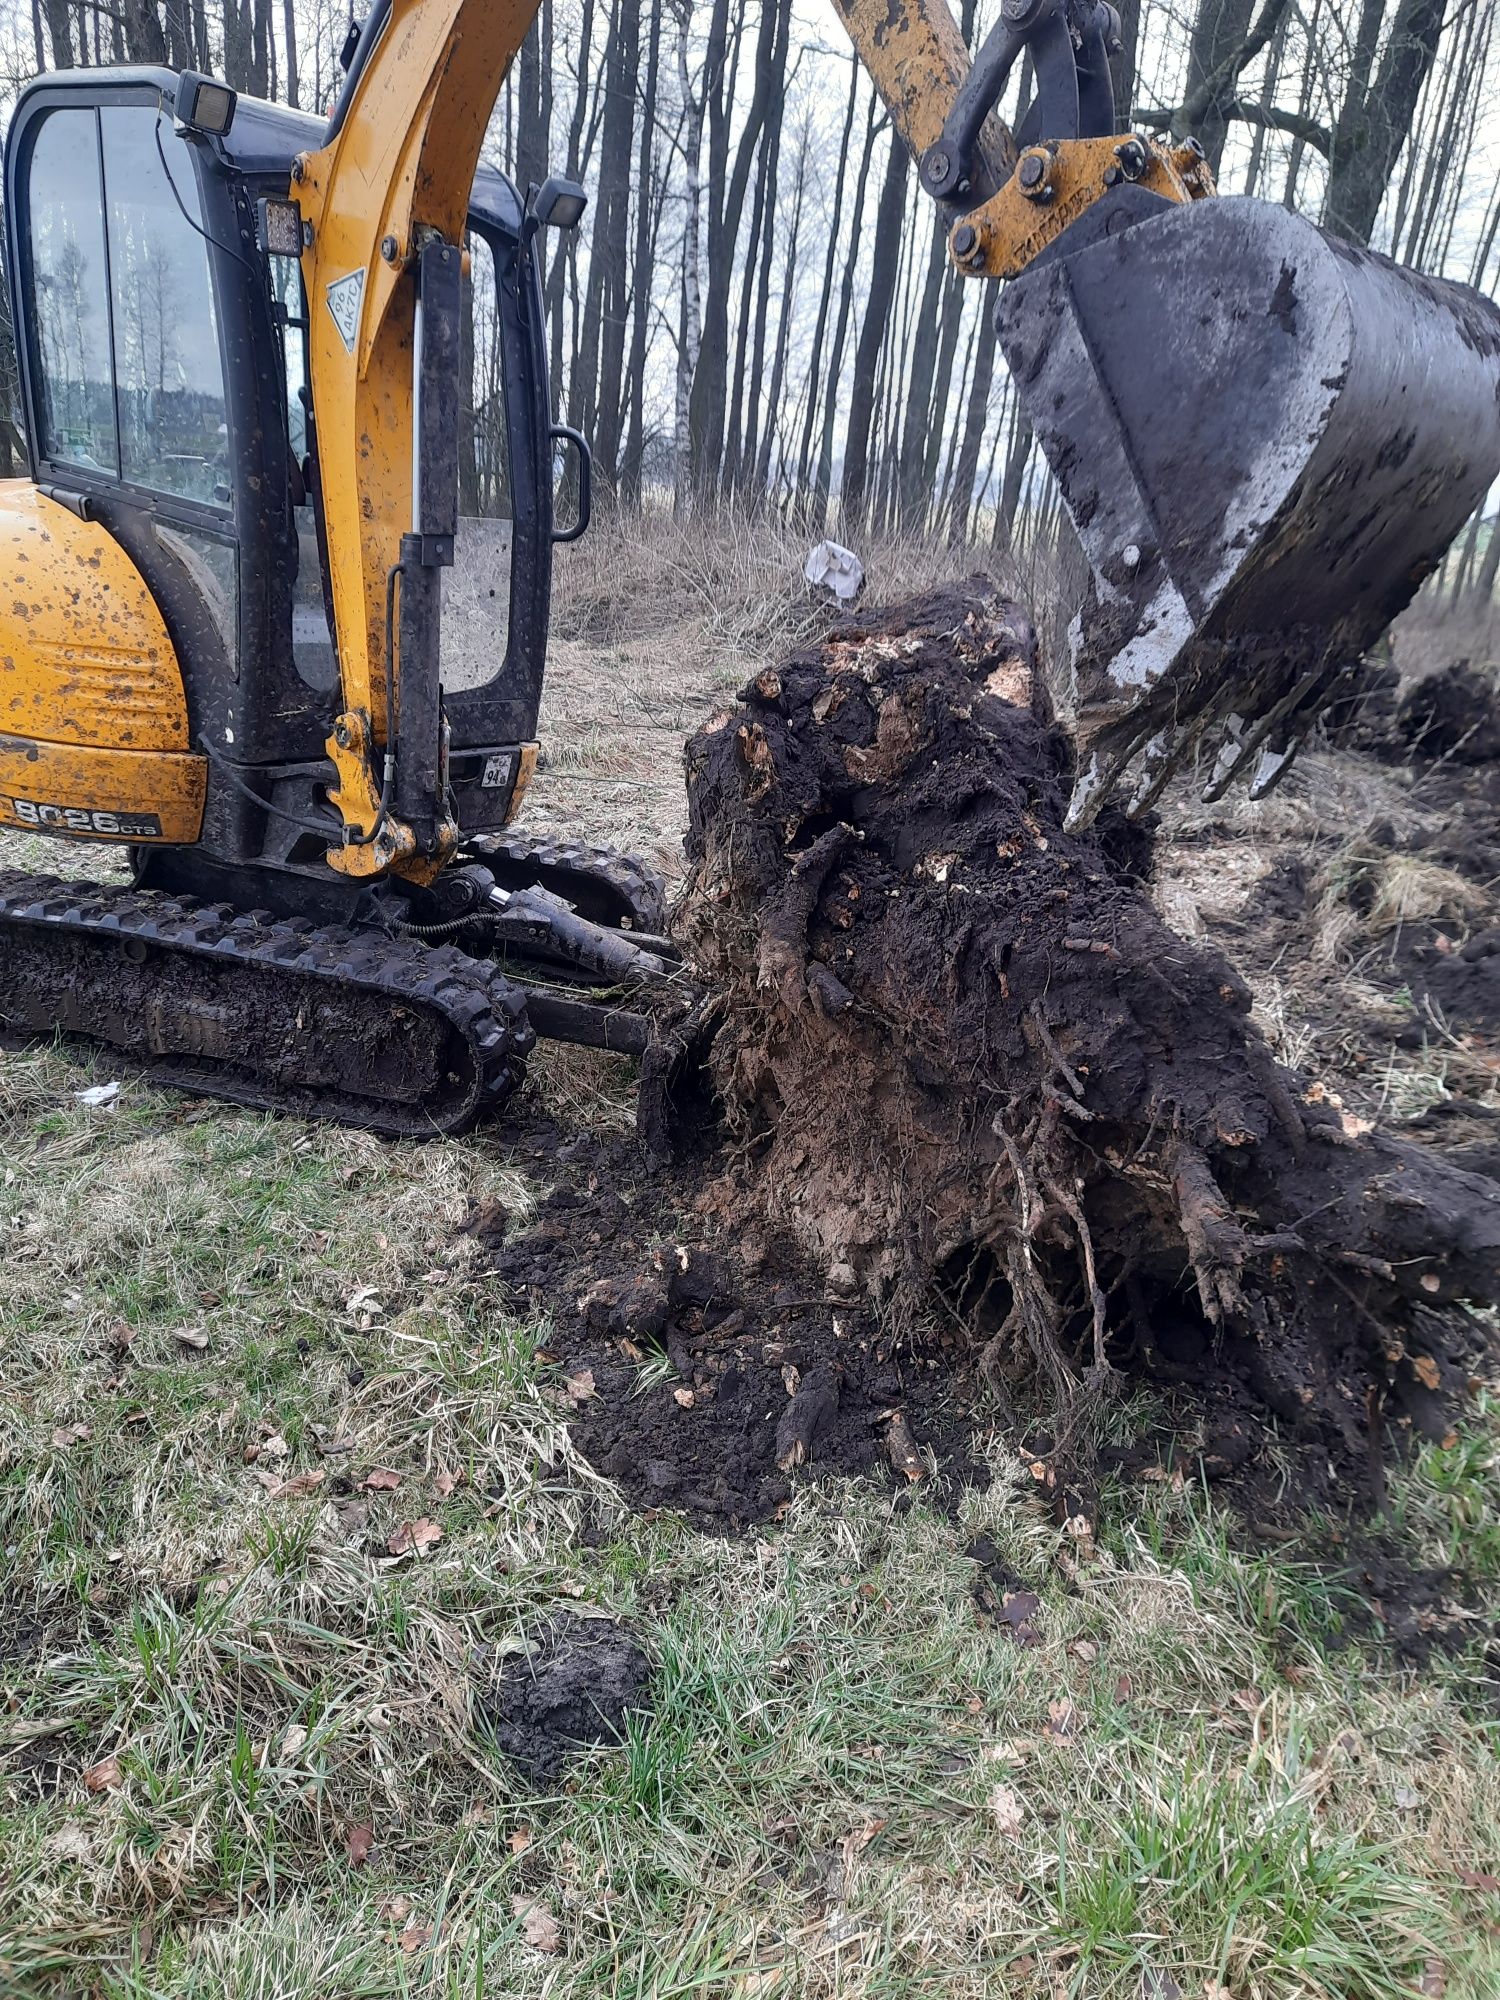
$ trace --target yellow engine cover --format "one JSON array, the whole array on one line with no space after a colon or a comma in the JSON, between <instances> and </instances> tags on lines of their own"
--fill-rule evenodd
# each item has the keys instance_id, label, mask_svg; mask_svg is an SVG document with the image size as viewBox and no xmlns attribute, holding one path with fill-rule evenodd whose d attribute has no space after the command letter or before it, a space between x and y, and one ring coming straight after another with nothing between
<instances>
[{"instance_id":1,"label":"yellow engine cover","mask_svg":"<svg viewBox=\"0 0 1500 2000\"><path fill-rule=\"evenodd\" d=\"M191 753L190 724L181 668L158 605L126 551L98 524L83 521L25 480L0 481L0 825L75 837L191 844L201 832L207 760Z\"/></svg>"}]
</instances>

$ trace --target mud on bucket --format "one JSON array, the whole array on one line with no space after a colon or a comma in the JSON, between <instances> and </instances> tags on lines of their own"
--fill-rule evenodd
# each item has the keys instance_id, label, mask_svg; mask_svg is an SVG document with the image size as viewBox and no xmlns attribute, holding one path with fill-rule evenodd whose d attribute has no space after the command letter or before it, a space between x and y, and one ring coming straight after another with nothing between
<instances>
[{"instance_id":1,"label":"mud on bucket","mask_svg":"<svg viewBox=\"0 0 1500 2000\"><path fill-rule=\"evenodd\" d=\"M1257 794L1280 778L1331 687L1411 600L1500 471L1500 311L1467 287L1438 281L1326 235L1303 218L1254 199L1218 199L1163 211L1111 233L1109 217L1088 247L1037 266L1003 292L997 312L1001 344L1090 563L1091 577L1072 636L1072 720L1079 761L1070 824L1088 824L1117 783L1138 812L1203 739L1215 757L1206 782L1211 797L1247 768Z\"/></svg>"}]
</instances>

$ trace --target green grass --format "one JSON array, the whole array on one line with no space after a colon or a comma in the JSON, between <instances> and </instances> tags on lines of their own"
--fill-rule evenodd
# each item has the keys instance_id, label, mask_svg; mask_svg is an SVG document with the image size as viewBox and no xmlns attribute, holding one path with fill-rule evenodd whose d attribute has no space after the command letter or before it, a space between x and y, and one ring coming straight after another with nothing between
<instances>
[{"instance_id":1,"label":"green grass","mask_svg":"<svg viewBox=\"0 0 1500 2000\"><path fill-rule=\"evenodd\" d=\"M533 1192L501 1129L464 1144L409 1148L186 1104L127 1083L114 1113L88 1112L73 1093L109 1068L46 1050L2 1058L0 1533L5 1551L0 1738L0 1993L167 2000L377 1995L1006 1995L1138 2000L1168 1975L1190 1996L1396 2000L1437 1960L1454 1999L1498 1990L1500 1901L1461 1878L1495 1871L1500 1767L1476 1624L1470 1650L1415 1677L1359 1626L1318 1530L1269 1557L1188 1483L1107 1495L1095 1551L1064 1545L999 1439L990 1491L968 1495L956 1520L921 1502L900 1514L876 1484L804 1488L783 1522L734 1542L630 1514L567 1445L565 1398L532 1356L547 1330L508 1319L454 1234L472 1198L491 1191L522 1213ZM541 1797L498 1755L472 1702L480 1660L560 1605L604 1608L636 1629L656 1662L656 1711ZM1496 1410L1487 1404L1455 1449L1427 1451L1396 1480L1386 1532L1414 1561L1454 1565L1492 1610L1500 1576ZM977 1620L964 1546L983 1531L1041 1594L1041 1647L1020 1651ZM387 1553L394 1527L427 1515L445 1532L425 1559ZM560 1926L555 1954L527 1943L521 1912L536 1900ZM348 1829L374 1827L369 1864L350 1865ZM400 1473L395 1493L358 1489L374 1465ZM83 1774L114 1756L120 1781L91 1792ZM317 1490L278 1498L274 1484L321 1470Z\"/></svg>"}]
</instances>

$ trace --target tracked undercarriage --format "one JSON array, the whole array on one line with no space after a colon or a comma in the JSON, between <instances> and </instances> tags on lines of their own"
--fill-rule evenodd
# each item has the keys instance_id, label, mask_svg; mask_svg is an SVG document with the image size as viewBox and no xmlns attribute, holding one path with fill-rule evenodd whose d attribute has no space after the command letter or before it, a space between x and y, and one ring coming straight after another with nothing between
<instances>
[{"instance_id":1,"label":"tracked undercarriage","mask_svg":"<svg viewBox=\"0 0 1500 2000\"><path fill-rule=\"evenodd\" d=\"M431 908L398 900L357 923L319 923L306 916L236 908L159 888L97 884L0 871L0 1026L23 1036L64 1032L99 1041L142 1063L163 1083L246 1106L323 1118L397 1137L463 1132L500 1108L519 1086L538 1034L630 1054L642 1061L641 1130L655 1147L664 1144L665 1097L696 1032L697 996L665 938L590 922L536 879L544 872L594 906L637 924L662 917L663 887L639 862L579 845L501 839L491 843L494 873L475 856L444 879L444 899Z\"/></svg>"}]
</instances>

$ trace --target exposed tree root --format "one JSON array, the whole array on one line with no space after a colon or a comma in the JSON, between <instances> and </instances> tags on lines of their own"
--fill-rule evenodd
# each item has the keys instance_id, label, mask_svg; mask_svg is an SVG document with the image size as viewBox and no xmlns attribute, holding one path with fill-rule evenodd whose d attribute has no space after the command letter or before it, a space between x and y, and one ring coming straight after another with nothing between
<instances>
[{"instance_id":1,"label":"exposed tree root","mask_svg":"<svg viewBox=\"0 0 1500 2000\"><path fill-rule=\"evenodd\" d=\"M1360 1453L1374 1423L1446 1428L1482 1338L1465 1306L1500 1297L1500 1186L1386 1135L1346 1131L1337 1105L1276 1064L1250 1017L1251 993L1225 961L1173 935L1141 891L1141 835L1108 816L1086 836L1063 831L1069 752L1041 697L1030 624L981 583L848 626L756 681L688 747L691 873L682 929L728 1004L713 1063L733 1120L753 1144L767 1204L829 1268L831 1282L887 1299L945 1284L960 1297L992 1374L1040 1373L1066 1426L1075 1425L1116 1368L1135 1362L1169 1375L1229 1367L1290 1427Z\"/></svg>"}]
</instances>

